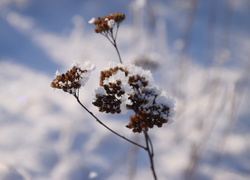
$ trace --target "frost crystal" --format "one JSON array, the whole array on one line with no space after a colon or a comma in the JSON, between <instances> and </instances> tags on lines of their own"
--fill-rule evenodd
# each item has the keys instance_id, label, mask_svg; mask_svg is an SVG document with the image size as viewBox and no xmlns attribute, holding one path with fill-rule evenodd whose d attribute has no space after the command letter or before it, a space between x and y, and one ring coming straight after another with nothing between
<instances>
[{"instance_id":1,"label":"frost crystal","mask_svg":"<svg viewBox=\"0 0 250 180\"><path fill-rule=\"evenodd\" d=\"M54 77L56 78L56 77L60 75L59 71L57 70Z\"/></svg>"},{"instance_id":2,"label":"frost crystal","mask_svg":"<svg viewBox=\"0 0 250 180\"><path fill-rule=\"evenodd\" d=\"M115 22L112 18L111 20L108 20L108 25L111 30L115 25Z\"/></svg>"},{"instance_id":3,"label":"frost crystal","mask_svg":"<svg viewBox=\"0 0 250 180\"><path fill-rule=\"evenodd\" d=\"M87 22L90 24L94 24L94 23L96 19L93 17Z\"/></svg>"}]
</instances>

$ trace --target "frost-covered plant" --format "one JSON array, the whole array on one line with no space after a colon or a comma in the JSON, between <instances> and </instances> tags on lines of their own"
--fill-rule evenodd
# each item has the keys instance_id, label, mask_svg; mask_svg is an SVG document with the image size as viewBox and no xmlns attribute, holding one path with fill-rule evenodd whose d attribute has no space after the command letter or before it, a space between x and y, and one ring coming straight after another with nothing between
<instances>
[{"instance_id":1,"label":"frost-covered plant","mask_svg":"<svg viewBox=\"0 0 250 180\"><path fill-rule=\"evenodd\" d=\"M173 107L173 101L170 97L166 97L162 91L152 85L153 80L150 71L143 70L143 69L132 64L119 64L107 70L102 70L100 78L100 87L96 91L96 96L95 100L93 104L98 107L100 112L113 113L126 113L126 110L133 110L135 114L130 117L130 121L127 127L131 129L135 132L141 133L142 131L155 126L161 127L163 123L167 123L172 118L174 114Z\"/></svg>"},{"instance_id":2,"label":"frost-covered plant","mask_svg":"<svg viewBox=\"0 0 250 180\"><path fill-rule=\"evenodd\" d=\"M103 126L113 133L127 141L147 151L150 160L151 168L154 178L156 180L157 176L155 170L153 158L154 154L153 145L148 133L149 128L160 127L167 122L171 122L174 116L174 100L166 95L166 93L153 85L153 80L151 72L143 69L130 63L123 64L116 42L117 34L120 23L125 19L125 15L118 13L115 14L111 14L97 19L93 18L88 22L96 25L94 32L103 34L109 40L117 51L120 63L116 64L112 63L108 68L101 71L100 76L100 86L95 91L95 98L92 104L98 107L100 112L115 114L121 113L125 114L128 110L132 110L134 114L130 116L130 120L126 126L127 128L131 129L135 133L143 133L145 138L145 145L141 145L119 134L107 126L81 103L79 96L79 90L81 86L84 86L90 74L96 67L88 61L81 65L79 64L73 64L71 69L62 75L57 71L54 79L51 84L51 87L60 89L73 95L84 109Z\"/></svg>"},{"instance_id":3,"label":"frost-covered plant","mask_svg":"<svg viewBox=\"0 0 250 180\"><path fill-rule=\"evenodd\" d=\"M107 38L115 48L119 57L120 64L122 61L117 45L116 41L119 27L121 22L125 19L125 15L120 13L114 13L116 14L112 14L102 17L98 17L97 19L93 18L89 21L90 24L94 24L96 26L94 31L101 34Z\"/></svg>"},{"instance_id":4,"label":"frost-covered plant","mask_svg":"<svg viewBox=\"0 0 250 180\"><path fill-rule=\"evenodd\" d=\"M92 64L90 64L90 61L85 61L84 64L80 64L76 63L73 64L71 70L67 71L65 74L61 74L57 71L54 79L51 84L51 87L59 89L61 89L65 92L67 92L75 95L80 88L80 87L85 85L89 78L90 72L94 70L95 68L96 67Z\"/></svg>"}]
</instances>

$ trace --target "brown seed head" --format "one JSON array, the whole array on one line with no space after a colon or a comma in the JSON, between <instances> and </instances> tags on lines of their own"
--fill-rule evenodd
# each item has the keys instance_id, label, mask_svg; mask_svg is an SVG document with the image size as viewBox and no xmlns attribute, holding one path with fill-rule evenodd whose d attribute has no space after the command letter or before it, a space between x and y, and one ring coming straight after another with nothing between
<instances>
[{"instance_id":1,"label":"brown seed head","mask_svg":"<svg viewBox=\"0 0 250 180\"><path fill-rule=\"evenodd\" d=\"M87 72L86 70L82 70L79 68L75 66L73 66L71 70L67 71L66 73L61 75L57 75L53 81L52 80L51 87L54 88L61 89L66 92L69 92L70 94L75 93L75 91L81 87L81 85L79 81L81 78L81 74Z\"/></svg>"},{"instance_id":2,"label":"brown seed head","mask_svg":"<svg viewBox=\"0 0 250 180\"><path fill-rule=\"evenodd\" d=\"M101 33L106 32L112 29L114 27L109 27L108 22L110 20L114 20L117 25L119 25L119 23L120 23L125 19L125 15L120 13L114 13L116 14L112 14L102 17L98 17L98 19L95 19L93 23L96 26L94 30L97 33Z\"/></svg>"},{"instance_id":3,"label":"brown seed head","mask_svg":"<svg viewBox=\"0 0 250 180\"><path fill-rule=\"evenodd\" d=\"M130 129L135 133L139 133L155 126L162 127L163 124L168 122L168 120L170 109L167 105L159 103L162 100L158 101L157 99L160 95L158 91L150 85L149 80L141 74L134 74L133 72L129 72L129 68L125 67L118 67L118 66L101 72L100 79L100 85L103 91L99 91L102 93L100 95L96 94L96 100L92 103L96 106L99 107L99 111L109 113L121 113L121 105L125 101L121 102L122 97L128 97L128 104L125 105L128 110L133 110L135 114L130 116L130 120L126 127ZM118 79L114 82L107 83L110 77L118 71L122 71L129 81L125 82ZM130 86L131 90L127 91L123 90L124 85L123 82ZM127 92L126 96L122 96Z\"/></svg>"}]
</instances>

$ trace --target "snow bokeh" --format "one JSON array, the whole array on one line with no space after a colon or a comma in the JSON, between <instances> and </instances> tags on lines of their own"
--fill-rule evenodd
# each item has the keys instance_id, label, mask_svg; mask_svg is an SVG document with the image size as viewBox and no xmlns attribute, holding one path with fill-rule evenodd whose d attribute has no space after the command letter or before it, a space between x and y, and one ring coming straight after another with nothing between
<instances>
[{"instance_id":1,"label":"snow bokeh","mask_svg":"<svg viewBox=\"0 0 250 180\"><path fill-rule=\"evenodd\" d=\"M243 0L238 3L231 0L229 4L233 16L230 34L225 30L222 22L215 25L215 31L210 31L214 36L207 40L208 46L202 45L201 31L197 32L195 27L204 27L204 14L195 18L193 28L189 31L184 22L190 22L185 19L190 9L195 8L192 4L181 0L167 3L160 0L154 2L137 0L122 2L127 8L127 19L120 25L117 43L124 61L132 61L137 57L149 57L158 63L158 68L152 71L156 84L173 96L176 101L176 115L172 124L166 124L161 128L150 129L149 134L152 138L155 151L155 161L156 171L159 179L239 179L245 180L250 178L250 126L249 101L250 97L249 82L249 60L250 54L248 50L250 46L249 23L242 27L237 20L240 16L242 21L249 11L249 1ZM7 180L45 180L49 179L58 180L107 179L111 180L122 179L152 179L147 154L115 136L101 126L80 107L73 96L60 90L55 90L49 87L54 75L43 70L35 69L27 62L15 57L7 56L5 47L1 43L0 48L0 141L0 179ZM90 18L105 15L94 10L87 18L74 12L69 21L70 25L59 31L53 31L41 25L37 16L26 13L33 6L29 0L0 1L1 15L1 22L31 43L47 56L48 60L56 64L54 71L64 72L77 59L80 64L87 60L96 65L96 70L92 72L84 87L80 91L80 98L84 105L94 113L108 125L121 134L142 144L144 143L142 136L133 134L125 126L128 122L128 115L109 115L99 113L97 108L91 104L95 90L99 83L99 72L111 61L118 62L118 58L112 45L102 36L93 32L92 26L87 24ZM180 35L185 32L194 32L192 43ZM200 13L205 1L200 1L196 8ZM22 48L23 42L15 42L9 33L5 35ZM219 2L217 11L226 7ZM33 64L38 63L37 56L33 56ZM112 7L112 13L116 13L116 7ZM23 54L32 54L28 50ZM223 19L218 12L217 17ZM204 52L209 49L208 55ZM215 59L209 62L208 58ZM229 37L230 41L224 40Z\"/></svg>"}]
</instances>

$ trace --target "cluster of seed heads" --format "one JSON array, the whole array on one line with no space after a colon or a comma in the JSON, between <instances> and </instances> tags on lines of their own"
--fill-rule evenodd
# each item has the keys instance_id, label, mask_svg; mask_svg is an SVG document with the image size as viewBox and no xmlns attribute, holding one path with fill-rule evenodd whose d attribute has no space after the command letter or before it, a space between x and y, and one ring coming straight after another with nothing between
<instances>
[{"instance_id":1,"label":"cluster of seed heads","mask_svg":"<svg viewBox=\"0 0 250 180\"><path fill-rule=\"evenodd\" d=\"M80 80L87 71L88 70L83 70L75 66L73 66L71 70L67 71L65 74L57 75L56 76L54 80L52 81L51 86L53 88L61 89L65 92L67 92L71 94L75 94L77 89L79 89L81 86Z\"/></svg>"},{"instance_id":2,"label":"cluster of seed heads","mask_svg":"<svg viewBox=\"0 0 250 180\"><path fill-rule=\"evenodd\" d=\"M168 123L168 116L170 108L165 105L157 103L156 99L157 99L159 95L155 88L153 88L149 85L149 81L144 77L140 75L136 74L132 74L125 68L119 67L115 67L108 70L102 71L100 77L100 86L104 88L105 93L96 94L96 98L93 104L98 107L100 112L112 113L112 114L121 112L121 102L122 96L127 95L128 99L126 106L127 110L133 110L135 113L135 115L130 116L130 122L125 126L135 132L139 133L155 126L161 127L163 123ZM123 87L122 81L117 78L116 82L103 83L108 79L118 71L122 71L127 80L125 83L129 85L131 90L130 92L126 92L122 87Z\"/></svg>"},{"instance_id":3,"label":"cluster of seed heads","mask_svg":"<svg viewBox=\"0 0 250 180\"><path fill-rule=\"evenodd\" d=\"M126 74L128 74L128 72L124 70L125 69L119 67L115 67L108 70L102 71L101 70L100 81L100 87L101 85L104 89L106 93L105 95L101 94L96 94L96 100L92 103L96 106L99 107L99 111L101 112L112 113L112 114L121 112L120 104L122 103L120 97L125 94L125 91L121 88L122 83L120 80L116 80L116 82L114 83L110 83L106 84L104 83L105 79L109 78L110 77L118 71L122 71Z\"/></svg>"},{"instance_id":4,"label":"cluster of seed heads","mask_svg":"<svg viewBox=\"0 0 250 180\"><path fill-rule=\"evenodd\" d=\"M110 30L112 30L115 25L115 24L119 26L120 23L125 19L125 15L120 13L114 13L116 14L112 14L102 17L98 17L98 19L93 20L92 24L96 25L95 30L93 30L97 33L101 33L106 32Z\"/></svg>"}]
</instances>

